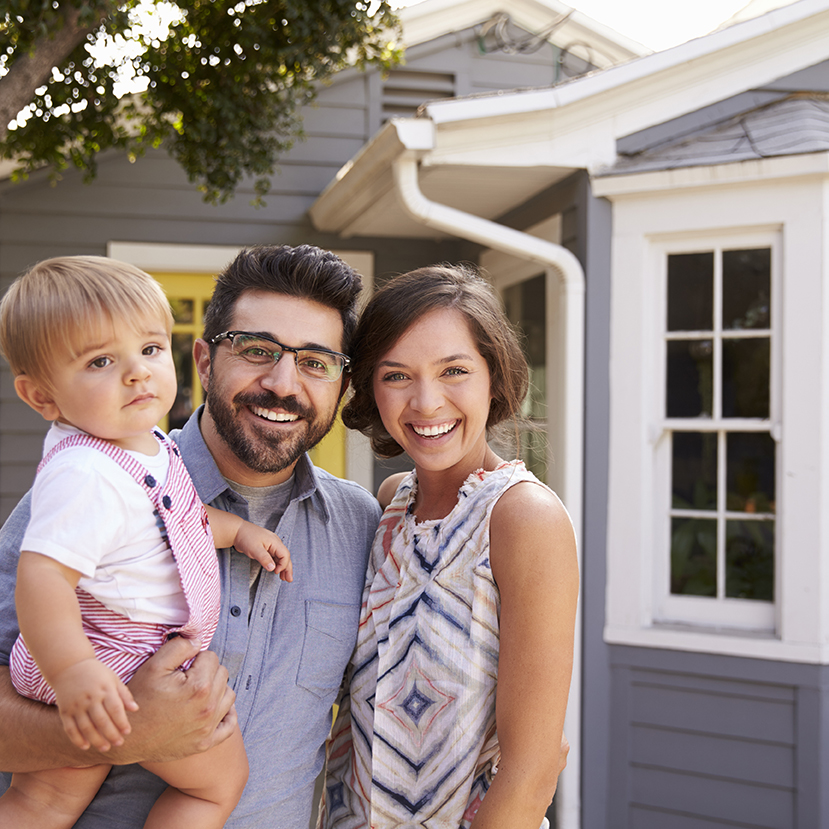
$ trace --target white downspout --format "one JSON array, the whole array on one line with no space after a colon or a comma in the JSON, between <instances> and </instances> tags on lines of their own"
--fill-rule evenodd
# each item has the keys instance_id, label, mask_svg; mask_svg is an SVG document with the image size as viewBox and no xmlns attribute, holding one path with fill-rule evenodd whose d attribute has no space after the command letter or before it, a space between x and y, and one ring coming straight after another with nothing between
<instances>
[{"instance_id":1,"label":"white downspout","mask_svg":"<svg viewBox=\"0 0 829 829\"><path fill-rule=\"evenodd\" d=\"M397 157L392 166L396 189L401 205L411 218L424 225L552 269L558 274L563 290L565 309L565 367L564 390L565 395L563 441L564 458L557 458L557 465L563 468L561 497L573 520L580 548L582 535L584 385L584 326L585 276L579 260L564 247L482 218L429 200L421 193L418 180L418 163L415 153L408 151ZM568 767L559 782L558 826L562 829L580 829L581 649L581 601L577 617L573 671L565 727L571 746Z\"/></svg>"}]
</instances>

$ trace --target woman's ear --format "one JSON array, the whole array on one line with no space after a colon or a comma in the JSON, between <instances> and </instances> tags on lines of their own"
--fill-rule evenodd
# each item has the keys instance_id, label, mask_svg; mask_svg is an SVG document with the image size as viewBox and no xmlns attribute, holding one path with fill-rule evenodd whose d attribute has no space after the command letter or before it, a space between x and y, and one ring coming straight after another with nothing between
<instances>
[{"instance_id":1,"label":"woman's ear","mask_svg":"<svg viewBox=\"0 0 829 829\"><path fill-rule=\"evenodd\" d=\"M53 421L58 419L60 415L59 409L51 395L47 390L30 376L22 374L15 377L14 384L15 390L20 399L40 414L48 421Z\"/></svg>"}]
</instances>

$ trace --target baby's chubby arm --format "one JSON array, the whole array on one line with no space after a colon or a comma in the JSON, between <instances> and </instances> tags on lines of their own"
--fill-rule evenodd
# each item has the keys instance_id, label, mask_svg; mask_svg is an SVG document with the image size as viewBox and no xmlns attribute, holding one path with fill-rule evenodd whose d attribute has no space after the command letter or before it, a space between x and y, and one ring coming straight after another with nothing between
<instances>
[{"instance_id":1,"label":"baby's chubby arm","mask_svg":"<svg viewBox=\"0 0 829 829\"><path fill-rule=\"evenodd\" d=\"M225 511L206 506L215 545L219 549L233 547L261 564L266 570L278 573L283 581L292 582L292 564L289 551L280 539L272 532Z\"/></svg>"},{"instance_id":2,"label":"baby's chubby arm","mask_svg":"<svg viewBox=\"0 0 829 829\"><path fill-rule=\"evenodd\" d=\"M80 611L75 592L80 573L44 555L24 550L20 556L15 598L20 630L26 644L46 680L55 692L61 720L67 735L74 744L82 749L93 747L102 752L123 744L123 736L131 731L126 711L136 711L138 707L130 692L113 671L97 660L92 647L83 630Z\"/></svg>"}]
</instances>

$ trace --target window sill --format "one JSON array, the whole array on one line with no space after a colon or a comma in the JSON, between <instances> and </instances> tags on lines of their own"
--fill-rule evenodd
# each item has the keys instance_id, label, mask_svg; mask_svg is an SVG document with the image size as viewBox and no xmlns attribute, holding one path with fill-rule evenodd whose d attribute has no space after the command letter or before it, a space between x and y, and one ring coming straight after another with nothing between
<instances>
[{"instance_id":1,"label":"window sill","mask_svg":"<svg viewBox=\"0 0 829 829\"><path fill-rule=\"evenodd\" d=\"M708 628L675 624L655 624L648 627L627 627L619 625L606 625L604 631L604 642L611 644L657 648L743 657L813 664L829 664L829 645L822 646L816 643L782 641L777 635L766 631L749 631L726 628Z\"/></svg>"}]
</instances>

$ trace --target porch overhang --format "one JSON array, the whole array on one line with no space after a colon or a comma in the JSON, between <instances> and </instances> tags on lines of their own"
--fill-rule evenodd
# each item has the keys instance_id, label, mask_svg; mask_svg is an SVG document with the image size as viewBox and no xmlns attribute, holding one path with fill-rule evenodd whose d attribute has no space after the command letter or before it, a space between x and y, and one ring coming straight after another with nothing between
<instances>
[{"instance_id":1,"label":"porch overhang","mask_svg":"<svg viewBox=\"0 0 829 829\"><path fill-rule=\"evenodd\" d=\"M576 168L563 165L540 165L526 158L524 163L512 156L497 152L482 158L436 163L430 163L429 155L435 148L435 126L428 117L409 119L392 119L375 136L340 172L312 206L310 216L316 228L336 233L342 237L360 236L410 238L442 238L448 235L413 220L403 208L396 193L393 169L395 161L404 156L413 156L418 161L420 186L426 198L458 210L493 220L574 172Z\"/></svg>"}]
</instances>

